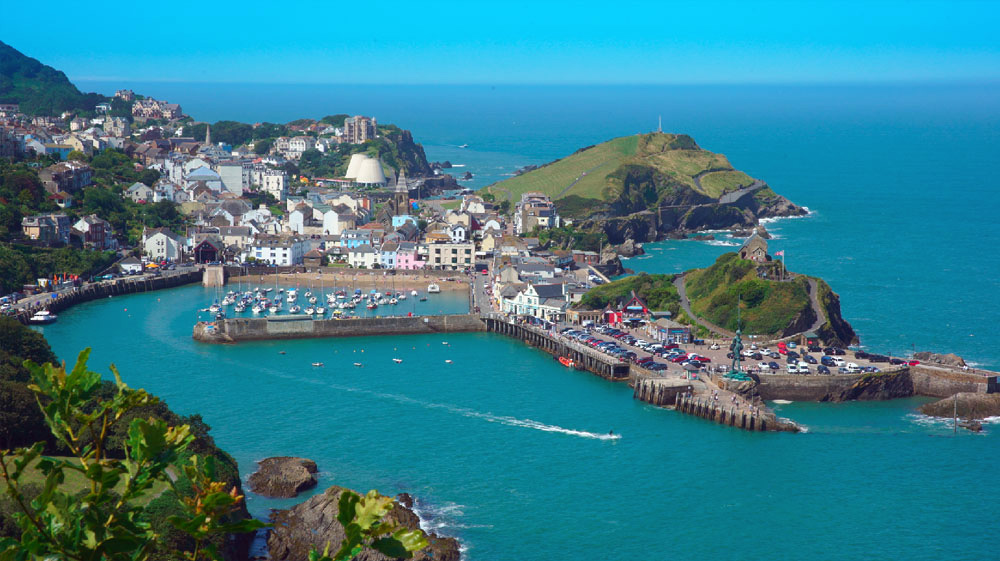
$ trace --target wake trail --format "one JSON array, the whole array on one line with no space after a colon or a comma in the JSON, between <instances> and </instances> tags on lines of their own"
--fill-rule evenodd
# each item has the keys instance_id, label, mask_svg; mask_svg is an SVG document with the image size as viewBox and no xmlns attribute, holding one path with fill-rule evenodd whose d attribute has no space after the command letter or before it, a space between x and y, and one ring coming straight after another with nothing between
<instances>
[{"instance_id":1,"label":"wake trail","mask_svg":"<svg viewBox=\"0 0 1000 561\"><path fill-rule=\"evenodd\" d=\"M428 409L442 410L469 418L474 418L509 426L562 434L583 438L605 441L619 440L622 436L618 434L604 434L568 428L544 423L529 419L521 419L510 416L503 416L477 411L469 408L420 400L405 395L373 391L361 388L340 385L321 380L297 377L274 371L269 371L280 377L352 393L356 393L416 406Z\"/></svg>"}]
</instances>

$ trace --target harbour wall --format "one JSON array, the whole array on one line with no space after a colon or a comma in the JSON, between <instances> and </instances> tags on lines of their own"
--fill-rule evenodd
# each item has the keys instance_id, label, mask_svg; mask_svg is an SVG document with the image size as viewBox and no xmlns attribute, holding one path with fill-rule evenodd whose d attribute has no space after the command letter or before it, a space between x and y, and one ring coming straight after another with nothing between
<instances>
[{"instance_id":1,"label":"harbour wall","mask_svg":"<svg viewBox=\"0 0 1000 561\"><path fill-rule=\"evenodd\" d=\"M27 324L30 317L38 310L45 309L57 314L77 304L93 300L170 288L202 281L202 271L195 269L190 271L154 277L122 278L87 284L57 293L55 297L41 301L27 309L19 311L16 317L23 323Z\"/></svg>"},{"instance_id":2,"label":"harbour wall","mask_svg":"<svg viewBox=\"0 0 1000 561\"><path fill-rule=\"evenodd\" d=\"M193 338L204 343L237 343L243 341L285 339L389 335L402 335L485 331L485 326L478 316L465 314L429 316L332 319L313 319L309 316L283 316L275 318L234 318L213 322L199 322L194 327Z\"/></svg>"},{"instance_id":3,"label":"harbour wall","mask_svg":"<svg viewBox=\"0 0 1000 561\"><path fill-rule=\"evenodd\" d=\"M757 391L764 400L782 399L796 401L840 401L856 399L886 399L916 396L914 395L941 398L948 397L960 392L985 393L989 391L989 379L997 374L992 372L972 374L939 367L920 364L901 368L895 371L877 374L793 375L761 375Z\"/></svg>"},{"instance_id":4,"label":"harbour wall","mask_svg":"<svg viewBox=\"0 0 1000 561\"><path fill-rule=\"evenodd\" d=\"M674 406L675 410L687 414L699 417L724 425L751 431L779 431L798 432L800 428L793 423L780 420L768 409L762 408L757 412L749 411L743 408L714 401L706 396L692 396L688 397L683 394L678 394Z\"/></svg>"},{"instance_id":5,"label":"harbour wall","mask_svg":"<svg viewBox=\"0 0 1000 561\"><path fill-rule=\"evenodd\" d=\"M630 363L621 361L588 347L559 338L542 329L525 324L509 321L501 316L491 315L483 318L486 327L486 331L506 335L520 340L527 344L545 351L557 357L563 356L573 360L576 368L586 370L612 381L625 381L630 379Z\"/></svg>"}]
</instances>

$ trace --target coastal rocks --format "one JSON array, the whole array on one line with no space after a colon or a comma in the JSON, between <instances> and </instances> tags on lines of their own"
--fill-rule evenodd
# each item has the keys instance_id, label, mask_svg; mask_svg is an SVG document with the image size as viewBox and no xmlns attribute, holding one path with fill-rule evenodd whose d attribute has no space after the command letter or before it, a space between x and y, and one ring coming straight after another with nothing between
<instances>
[{"instance_id":1,"label":"coastal rocks","mask_svg":"<svg viewBox=\"0 0 1000 561\"><path fill-rule=\"evenodd\" d=\"M921 351L914 354L913 358L923 363L937 364L946 366L959 367L963 367L967 365L963 358L953 353L942 354L925 351Z\"/></svg>"},{"instance_id":2,"label":"coastal rocks","mask_svg":"<svg viewBox=\"0 0 1000 561\"><path fill-rule=\"evenodd\" d=\"M862 377L846 390L829 400L832 401L871 400L885 400L904 397L909 397L915 394L912 380L908 371L904 370L894 373L871 374Z\"/></svg>"},{"instance_id":3,"label":"coastal rocks","mask_svg":"<svg viewBox=\"0 0 1000 561\"><path fill-rule=\"evenodd\" d=\"M691 239L699 241L712 241L716 240L715 234L694 234Z\"/></svg>"},{"instance_id":4,"label":"coastal rocks","mask_svg":"<svg viewBox=\"0 0 1000 561\"><path fill-rule=\"evenodd\" d=\"M630 239L633 243L655 241L659 238L656 215L648 211L643 211L623 217L609 218L601 225L611 244L622 244Z\"/></svg>"},{"instance_id":5,"label":"coastal rocks","mask_svg":"<svg viewBox=\"0 0 1000 561\"><path fill-rule=\"evenodd\" d=\"M920 407L919 411L925 415L950 418L956 414L961 419L984 419L988 417L1000 416L1000 394L987 394L962 392L936 402L926 404Z\"/></svg>"},{"instance_id":6,"label":"coastal rocks","mask_svg":"<svg viewBox=\"0 0 1000 561\"><path fill-rule=\"evenodd\" d=\"M316 486L317 482L315 475L318 467L314 461L302 458L292 457L273 457L258 461L258 470L249 477L248 483L250 488L254 493L273 498L289 498L297 496L301 492Z\"/></svg>"},{"instance_id":7,"label":"coastal rocks","mask_svg":"<svg viewBox=\"0 0 1000 561\"><path fill-rule=\"evenodd\" d=\"M452 163L447 160L443 162L434 162L428 165L433 169L449 169L453 167Z\"/></svg>"},{"instance_id":8,"label":"coastal rocks","mask_svg":"<svg viewBox=\"0 0 1000 561\"><path fill-rule=\"evenodd\" d=\"M613 246L613 250L617 255L628 258L643 254L645 253L641 243L636 243L633 239L628 239L624 242L616 246Z\"/></svg>"},{"instance_id":9,"label":"coastal rocks","mask_svg":"<svg viewBox=\"0 0 1000 561\"><path fill-rule=\"evenodd\" d=\"M471 172L467 171L461 176L460 180L472 180L474 176Z\"/></svg>"},{"instance_id":10,"label":"coastal rocks","mask_svg":"<svg viewBox=\"0 0 1000 561\"><path fill-rule=\"evenodd\" d=\"M337 520L340 496L346 489L334 485L325 491L290 509L275 511L271 517L274 524L267 541L270 557L276 561L296 561L307 559L310 549L323 550L329 542L333 551L345 538L344 528ZM459 542L453 538L439 537L435 534L428 534L429 546L413 555L414 560L456 561L460 559ZM404 499L412 505L412 498L407 495L401 498L385 517L410 529L419 529L419 519L412 509L403 504ZM355 558L361 561L383 561L389 558L373 550L365 549Z\"/></svg>"}]
</instances>

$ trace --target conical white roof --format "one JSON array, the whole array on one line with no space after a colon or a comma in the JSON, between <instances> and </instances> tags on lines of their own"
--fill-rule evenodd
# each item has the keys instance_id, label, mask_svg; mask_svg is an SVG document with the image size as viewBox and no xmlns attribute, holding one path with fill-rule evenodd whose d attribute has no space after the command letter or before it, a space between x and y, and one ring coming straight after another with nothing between
<instances>
[{"instance_id":1,"label":"conical white roof","mask_svg":"<svg viewBox=\"0 0 1000 561\"><path fill-rule=\"evenodd\" d=\"M362 161L360 167L357 177L355 178L355 182L359 184L370 185L385 185L387 181L380 161L369 157Z\"/></svg>"},{"instance_id":2,"label":"conical white roof","mask_svg":"<svg viewBox=\"0 0 1000 561\"><path fill-rule=\"evenodd\" d=\"M367 154L361 153L357 153L352 155L346 172L345 177L349 179L356 179L361 168L361 163L370 158Z\"/></svg>"}]
</instances>

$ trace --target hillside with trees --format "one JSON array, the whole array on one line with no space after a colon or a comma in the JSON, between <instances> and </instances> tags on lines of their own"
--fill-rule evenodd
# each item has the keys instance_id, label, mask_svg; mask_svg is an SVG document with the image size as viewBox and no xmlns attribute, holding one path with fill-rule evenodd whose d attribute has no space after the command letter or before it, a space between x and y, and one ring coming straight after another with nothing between
<instances>
[{"instance_id":1,"label":"hillside with trees","mask_svg":"<svg viewBox=\"0 0 1000 561\"><path fill-rule=\"evenodd\" d=\"M79 111L92 112L97 104L108 101L106 96L95 93L82 93L69 80L64 73L23 54L7 44L0 42L0 103L19 103L21 112L31 115L57 115L64 111Z\"/></svg>"}]
</instances>

